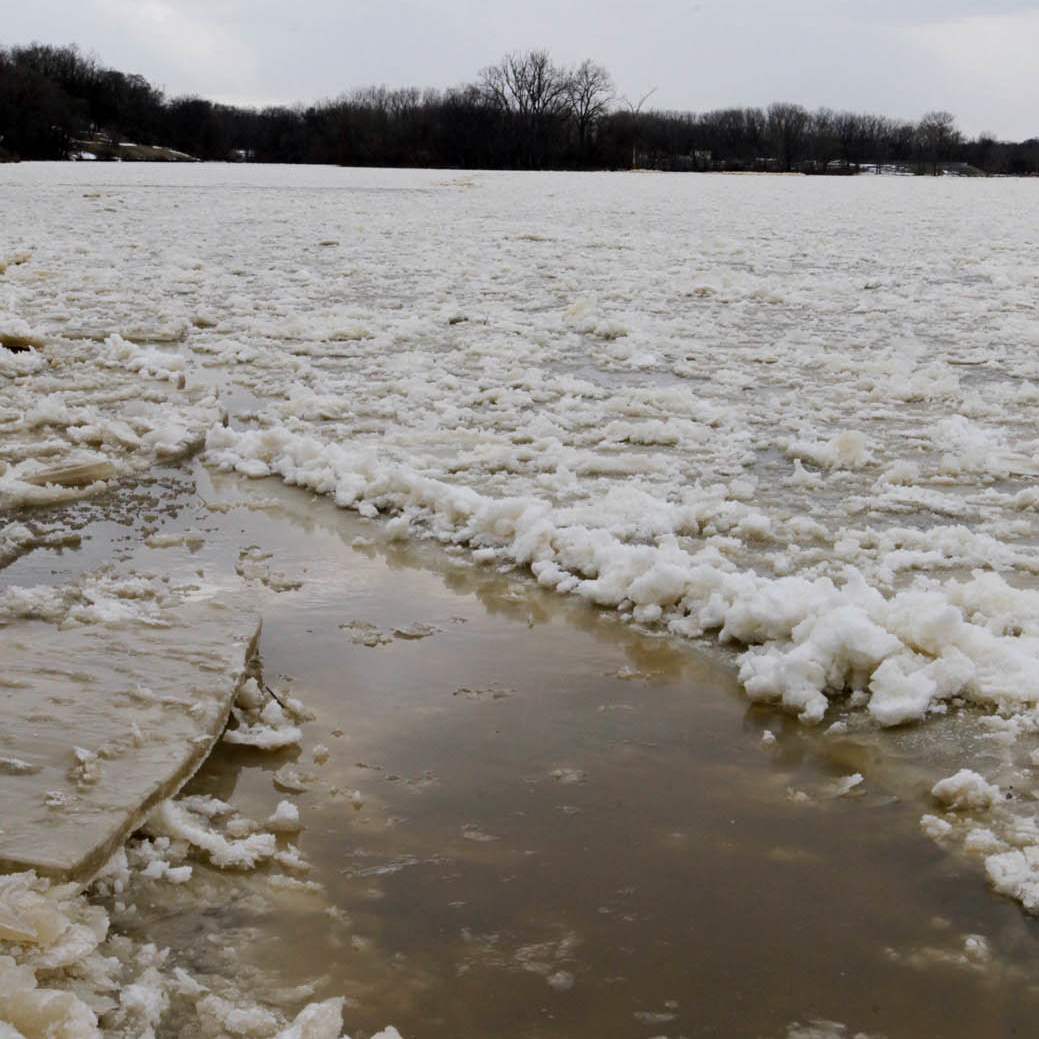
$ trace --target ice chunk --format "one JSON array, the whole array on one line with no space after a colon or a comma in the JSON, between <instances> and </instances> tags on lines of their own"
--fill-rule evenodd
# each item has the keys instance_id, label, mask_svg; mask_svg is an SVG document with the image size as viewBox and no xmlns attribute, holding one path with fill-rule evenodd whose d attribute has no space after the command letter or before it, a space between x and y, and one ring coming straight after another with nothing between
<instances>
[{"instance_id":1,"label":"ice chunk","mask_svg":"<svg viewBox=\"0 0 1039 1039\"><path fill-rule=\"evenodd\" d=\"M561 992L568 991L574 987L575 981L574 976L569 972L560 970L553 973L547 978L547 982L552 989Z\"/></svg>"},{"instance_id":2,"label":"ice chunk","mask_svg":"<svg viewBox=\"0 0 1039 1039\"><path fill-rule=\"evenodd\" d=\"M298 806L286 800L281 800L275 811L267 820L265 824L268 830L277 833L293 833L299 831L302 827Z\"/></svg>"},{"instance_id":3,"label":"ice chunk","mask_svg":"<svg viewBox=\"0 0 1039 1039\"><path fill-rule=\"evenodd\" d=\"M926 814L920 819L921 828L925 834L934 840L940 840L950 834L953 829L952 824L945 820L930 814Z\"/></svg>"},{"instance_id":4,"label":"ice chunk","mask_svg":"<svg viewBox=\"0 0 1039 1039\"><path fill-rule=\"evenodd\" d=\"M859 773L855 773L836 780L831 786L831 792L836 797L841 797L845 796L858 787L864 782L864 777Z\"/></svg>"},{"instance_id":5,"label":"ice chunk","mask_svg":"<svg viewBox=\"0 0 1039 1039\"><path fill-rule=\"evenodd\" d=\"M229 839L206 825L203 819L176 801L165 801L160 804L148 818L147 829L150 834L183 840L206 853L213 865L223 868L252 869L259 862L272 857L277 849L275 835L268 833L255 834L239 839Z\"/></svg>"},{"instance_id":6,"label":"ice chunk","mask_svg":"<svg viewBox=\"0 0 1039 1039\"><path fill-rule=\"evenodd\" d=\"M1020 902L1028 912L1039 912L1039 846L1029 846L1024 848L988 856L985 860L986 871L992 884L996 891Z\"/></svg>"},{"instance_id":7,"label":"ice chunk","mask_svg":"<svg viewBox=\"0 0 1039 1039\"><path fill-rule=\"evenodd\" d=\"M259 627L250 605L229 592L185 586L148 577L111 572L86 576L72 585L9 589L0 593L0 624L8 624L3 634L4 696L0 702L0 727L18 750L0 769L10 792L0 832L0 860L22 867L38 866L53 874L86 879L109 859L156 801L175 793L200 764L221 733ZM69 732L88 732L90 743L74 749ZM45 717L37 710L42 698L50 705ZM83 715L90 714L89 730L82 730Z\"/></svg>"},{"instance_id":8,"label":"ice chunk","mask_svg":"<svg viewBox=\"0 0 1039 1039\"><path fill-rule=\"evenodd\" d=\"M953 809L988 809L1002 797L999 787L989 783L980 774L968 769L962 769L955 774L940 781L933 786L931 792L935 799Z\"/></svg>"},{"instance_id":9,"label":"ice chunk","mask_svg":"<svg viewBox=\"0 0 1039 1039\"><path fill-rule=\"evenodd\" d=\"M263 750L274 750L294 746L300 746L303 738L301 730L295 726L276 727L263 724L259 725L241 725L237 728L225 730L223 741L228 743L249 746Z\"/></svg>"},{"instance_id":10,"label":"ice chunk","mask_svg":"<svg viewBox=\"0 0 1039 1039\"><path fill-rule=\"evenodd\" d=\"M956 696L975 676L975 666L966 656L954 648L950 648L945 655L932 662L907 654L892 657L882 662L870 678L870 691L869 714L882 725L893 726L923 718L932 704Z\"/></svg>"},{"instance_id":11,"label":"ice chunk","mask_svg":"<svg viewBox=\"0 0 1039 1039\"><path fill-rule=\"evenodd\" d=\"M339 1039L342 1023L342 1011L344 1002L343 998L334 998L317 1003L313 1003L304 1008L290 1025L278 1033L276 1039Z\"/></svg>"}]
</instances>

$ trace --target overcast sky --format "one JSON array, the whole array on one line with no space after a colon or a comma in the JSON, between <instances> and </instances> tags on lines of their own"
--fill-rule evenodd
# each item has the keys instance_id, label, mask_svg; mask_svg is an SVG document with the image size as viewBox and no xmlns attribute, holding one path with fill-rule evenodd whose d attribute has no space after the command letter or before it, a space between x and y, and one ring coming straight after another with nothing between
<instances>
[{"instance_id":1,"label":"overcast sky","mask_svg":"<svg viewBox=\"0 0 1039 1039\"><path fill-rule=\"evenodd\" d=\"M591 57L611 69L620 93L635 97L656 86L652 106L695 110L782 100L915 118L934 107L954 111L966 132L988 130L1011 140L1039 135L1039 0L641 0L141 0L1 0L0 38L5 44L30 42L77 43L114 68L140 73L171 95L193 93L230 103L259 104L316 100L369 84L446 86L475 78L478 70L510 50L544 47L565 64Z\"/></svg>"}]
</instances>

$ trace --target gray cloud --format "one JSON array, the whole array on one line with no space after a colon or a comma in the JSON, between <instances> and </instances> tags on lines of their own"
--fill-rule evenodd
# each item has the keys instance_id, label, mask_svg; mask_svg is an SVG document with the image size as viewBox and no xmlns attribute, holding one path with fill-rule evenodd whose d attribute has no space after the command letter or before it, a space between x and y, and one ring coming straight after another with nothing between
<instances>
[{"instance_id":1,"label":"gray cloud","mask_svg":"<svg viewBox=\"0 0 1039 1039\"><path fill-rule=\"evenodd\" d=\"M1010 0L793 0L781 4L752 0L659 0L638 4L616 0L511 0L52 0L37 0L4 13L4 42L77 42L117 68L140 72L172 94L194 93L236 103L305 102L371 83L445 86L468 79L507 50L544 45L565 63L590 56L610 67L621 91L635 96L656 85L654 105L697 110L731 104L763 104L780 98L814 106L874 110L911 119L936 106L956 112L964 129L1020 138L1039 134L1039 80L1032 71L1034 43L1039 39L1039 3Z\"/></svg>"}]
</instances>

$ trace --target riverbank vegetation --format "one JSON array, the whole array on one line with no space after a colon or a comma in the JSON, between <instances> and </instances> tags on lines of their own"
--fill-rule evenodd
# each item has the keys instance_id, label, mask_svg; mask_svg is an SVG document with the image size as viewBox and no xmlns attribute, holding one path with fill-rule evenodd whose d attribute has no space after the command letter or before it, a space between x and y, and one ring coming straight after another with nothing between
<instances>
[{"instance_id":1,"label":"riverbank vegetation","mask_svg":"<svg viewBox=\"0 0 1039 1039\"><path fill-rule=\"evenodd\" d=\"M197 97L167 97L142 76L114 70L76 48L34 44L0 49L0 159L226 160L366 166L531 169L618 169L634 167L665 170L787 172L842 174L863 172L980 175L1039 175L1039 138L1007 143L987 134L966 138L949 112L931 112L914 122L874 114L815 109L788 103L697 112L653 110L651 93L636 102L619 96L609 71L592 60L564 68L543 50L512 54L480 72L474 81L444 90L377 86L351 90L335 98L305 105L240 108Z\"/></svg>"}]
</instances>

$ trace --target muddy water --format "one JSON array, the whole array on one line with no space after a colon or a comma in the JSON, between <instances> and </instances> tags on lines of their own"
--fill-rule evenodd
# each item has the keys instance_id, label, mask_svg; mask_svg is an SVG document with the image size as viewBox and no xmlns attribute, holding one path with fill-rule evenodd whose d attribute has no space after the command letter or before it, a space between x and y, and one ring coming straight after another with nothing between
<instances>
[{"instance_id":1,"label":"muddy water","mask_svg":"<svg viewBox=\"0 0 1039 1039\"><path fill-rule=\"evenodd\" d=\"M785 1036L790 1022L823 1019L848 1023L848 1031L893 1037L1031 1035L1039 1004L1032 968L1039 946L1033 922L986 890L977 869L943 854L917 831L923 804L900 798L865 744L827 739L771 712L749 708L724 662L633 630L583 604L542 592L520 575L485 571L436 547L385 542L380 527L278 484L213 477L172 472L128 503L98 502L79 549L56 557L36 552L0 573L4 583L54 579L120 554L139 566L229 571L249 545L274 554L247 569L264 617L263 660L267 680L304 700L317 713L296 766L313 777L302 794L279 793L271 776L292 758L223 746L192 784L262 820L285 795L299 803L306 827L299 843L324 891L287 896L274 908L239 897L191 902L191 891L156 897L153 916L131 924L191 965L214 946L238 944L242 968L275 971L288 986L322 977L319 993L349 995L348 1028L356 1039L392 1021L406 1037ZM202 544L147 550L138 545L141 529L202 531ZM984 934L993 950L988 963L961 957L965 935ZM265 507L213 513L202 503L251 501ZM838 781L858 770L866 780L840 797ZM312 760L318 743L328 748L327 762Z\"/></svg>"}]
</instances>

